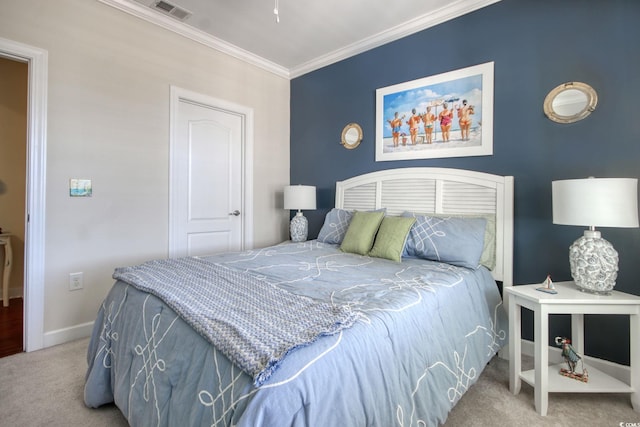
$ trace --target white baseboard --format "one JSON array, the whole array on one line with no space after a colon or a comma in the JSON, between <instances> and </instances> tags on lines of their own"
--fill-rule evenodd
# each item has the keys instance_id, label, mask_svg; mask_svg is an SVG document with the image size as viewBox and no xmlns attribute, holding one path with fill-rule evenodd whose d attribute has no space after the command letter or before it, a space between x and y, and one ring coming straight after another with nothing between
<instances>
[{"instance_id":1,"label":"white baseboard","mask_svg":"<svg viewBox=\"0 0 640 427\"><path fill-rule=\"evenodd\" d=\"M591 357L592 356L584 356L584 365L591 366L629 385L631 372L629 366L619 364ZM561 349L558 347L549 346L549 364L556 364L563 363L564 361L561 355ZM522 354L529 356L534 357L534 342L532 341L522 339L521 344ZM499 358L508 359L508 345L499 351Z\"/></svg>"},{"instance_id":2,"label":"white baseboard","mask_svg":"<svg viewBox=\"0 0 640 427\"><path fill-rule=\"evenodd\" d=\"M92 333L94 321L86 323L44 333L44 348L49 347L84 338L89 337Z\"/></svg>"}]
</instances>

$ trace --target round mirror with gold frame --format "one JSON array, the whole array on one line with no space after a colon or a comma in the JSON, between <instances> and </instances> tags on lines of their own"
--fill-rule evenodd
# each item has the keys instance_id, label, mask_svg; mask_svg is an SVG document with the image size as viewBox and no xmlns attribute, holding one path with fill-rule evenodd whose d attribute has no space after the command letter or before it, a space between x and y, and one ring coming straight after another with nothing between
<instances>
[{"instance_id":1,"label":"round mirror with gold frame","mask_svg":"<svg viewBox=\"0 0 640 427\"><path fill-rule=\"evenodd\" d=\"M342 132L341 139L341 143L345 148L349 149L353 149L357 147L360 143L363 137L363 132L361 127L356 123L348 123L344 128Z\"/></svg>"},{"instance_id":2,"label":"round mirror with gold frame","mask_svg":"<svg viewBox=\"0 0 640 427\"><path fill-rule=\"evenodd\" d=\"M598 99L596 91L587 84L579 82L566 82L556 87L546 96L543 107L545 115L551 120L560 123L572 123L583 119L595 110Z\"/></svg>"}]
</instances>

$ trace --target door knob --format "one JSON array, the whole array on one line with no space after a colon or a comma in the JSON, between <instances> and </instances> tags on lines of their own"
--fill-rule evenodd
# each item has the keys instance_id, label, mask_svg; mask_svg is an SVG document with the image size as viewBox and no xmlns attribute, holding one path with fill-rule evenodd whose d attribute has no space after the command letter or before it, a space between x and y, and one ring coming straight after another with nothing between
<instances>
[{"instance_id":1,"label":"door knob","mask_svg":"<svg viewBox=\"0 0 640 427\"><path fill-rule=\"evenodd\" d=\"M240 215L240 211L238 210L234 210L233 212L229 213L229 215L238 216Z\"/></svg>"}]
</instances>

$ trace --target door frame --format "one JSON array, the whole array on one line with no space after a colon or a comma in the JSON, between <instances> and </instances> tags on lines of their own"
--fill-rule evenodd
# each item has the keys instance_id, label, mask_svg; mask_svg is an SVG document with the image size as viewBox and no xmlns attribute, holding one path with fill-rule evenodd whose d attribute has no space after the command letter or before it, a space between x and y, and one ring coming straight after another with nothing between
<instances>
[{"instance_id":1,"label":"door frame","mask_svg":"<svg viewBox=\"0 0 640 427\"><path fill-rule=\"evenodd\" d=\"M169 257L172 258L178 255L178 228L175 224L175 220L178 216L178 212L182 207L178 205L178 198L174 192L181 190L181 180L178 170L176 158L178 154L178 137L177 132L178 108L180 102L187 102L205 107L236 114L242 118L242 125L243 131L241 153L241 213L241 250L253 249L253 165L254 113L252 108L247 107L171 85L170 90L170 133L169 168Z\"/></svg>"},{"instance_id":2,"label":"door frame","mask_svg":"<svg viewBox=\"0 0 640 427\"><path fill-rule=\"evenodd\" d=\"M24 317L24 349L28 352L42 349L44 345L44 291L45 244L46 170L47 121L48 51L0 37L0 56L10 59L28 63L27 153L27 177L26 181L25 232Z\"/></svg>"}]
</instances>

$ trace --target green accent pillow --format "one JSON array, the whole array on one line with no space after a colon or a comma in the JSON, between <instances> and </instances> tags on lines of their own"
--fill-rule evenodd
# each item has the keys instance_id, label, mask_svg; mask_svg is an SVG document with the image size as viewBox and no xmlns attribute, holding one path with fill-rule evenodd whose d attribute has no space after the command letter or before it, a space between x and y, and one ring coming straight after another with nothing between
<instances>
[{"instance_id":1,"label":"green accent pillow","mask_svg":"<svg viewBox=\"0 0 640 427\"><path fill-rule=\"evenodd\" d=\"M415 221L414 217L404 217L386 216L382 221L377 234L373 247L369 253L370 256L375 257L388 259L393 261L400 262L404 247L409 233Z\"/></svg>"},{"instance_id":2,"label":"green accent pillow","mask_svg":"<svg viewBox=\"0 0 640 427\"><path fill-rule=\"evenodd\" d=\"M340 247L343 252L359 254L360 255L367 255L373 245L376 234L386 212L369 212L355 211Z\"/></svg>"}]
</instances>

